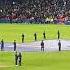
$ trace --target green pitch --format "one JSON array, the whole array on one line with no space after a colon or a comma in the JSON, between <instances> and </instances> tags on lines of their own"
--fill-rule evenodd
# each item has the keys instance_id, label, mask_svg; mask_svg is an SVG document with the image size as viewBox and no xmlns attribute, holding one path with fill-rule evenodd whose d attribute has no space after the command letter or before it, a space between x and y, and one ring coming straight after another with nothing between
<instances>
[{"instance_id":1,"label":"green pitch","mask_svg":"<svg viewBox=\"0 0 70 70\"><path fill-rule=\"evenodd\" d=\"M41 24L28 24L30 25L24 24L0 24L0 39L4 39L5 42L13 42L13 40L16 40L17 42L21 42L21 36L23 32L25 35L25 42L30 42L34 41L34 33L36 32L38 36L38 40L42 40L43 38L43 33L45 30L46 34L47 39L57 39L57 31L59 28L61 35L61 39L68 39L66 40L70 39L70 26L68 25L50 25L52 24L48 25L44 24L45 25Z\"/></svg>"},{"instance_id":2,"label":"green pitch","mask_svg":"<svg viewBox=\"0 0 70 70\"><path fill-rule=\"evenodd\" d=\"M41 52L23 52L22 57L23 57L22 60L22 66L18 67L20 66L15 66L14 61L14 53L10 52L0 52L0 70L70 70L70 58L69 54L70 56L70 51L64 51L60 52L48 52L50 53L44 52L45 53ZM30 42L34 41L34 35L32 35L36 32L38 35L38 40L42 40L43 39L43 35L42 34L44 30L46 33L47 40L48 39L57 39L57 32L58 28L60 30L61 38L61 39L65 39L69 40L70 38L70 26L68 25L45 25L37 24L39 25L35 24L28 24L30 25L24 24L26 25L22 24L0 24L0 40L3 39L4 39L5 42L13 42L13 40L17 40L17 42L21 42L21 34L24 33L25 35L25 42Z\"/></svg>"},{"instance_id":3,"label":"green pitch","mask_svg":"<svg viewBox=\"0 0 70 70\"><path fill-rule=\"evenodd\" d=\"M60 52L48 52L50 53L43 52L45 53L41 52L23 52L22 56L23 58L22 62L22 66L15 66L14 61L14 53L10 52L0 52L0 70L70 70L70 58L69 54L70 56L70 51L64 51Z\"/></svg>"}]
</instances>

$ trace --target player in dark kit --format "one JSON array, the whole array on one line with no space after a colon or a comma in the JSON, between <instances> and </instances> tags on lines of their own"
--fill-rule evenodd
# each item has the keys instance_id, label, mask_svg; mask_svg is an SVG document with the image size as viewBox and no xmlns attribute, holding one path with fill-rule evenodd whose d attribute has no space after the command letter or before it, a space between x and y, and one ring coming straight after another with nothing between
<instances>
[{"instance_id":1,"label":"player in dark kit","mask_svg":"<svg viewBox=\"0 0 70 70\"><path fill-rule=\"evenodd\" d=\"M59 51L61 51L61 44L60 39L58 43Z\"/></svg>"},{"instance_id":2,"label":"player in dark kit","mask_svg":"<svg viewBox=\"0 0 70 70\"><path fill-rule=\"evenodd\" d=\"M2 38L1 43L1 51L5 50L4 49L4 42Z\"/></svg>"},{"instance_id":3,"label":"player in dark kit","mask_svg":"<svg viewBox=\"0 0 70 70\"><path fill-rule=\"evenodd\" d=\"M22 43L24 43L24 34L22 34Z\"/></svg>"},{"instance_id":4,"label":"player in dark kit","mask_svg":"<svg viewBox=\"0 0 70 70\"><path fill-rule=\"evenodd\" d=\"M60 33L58 29L58 39L60 39Z\"/></svg>"},{"instance_id":5,"label":"player in dark kit","mask_svg":"<svg viewBox=\"0 0 70 70\"><path fill-rule=\"evenodd\" d=\"M22 57L21 53L19 53L18 58L19 66L21 66L21 63Z\"/></svg>"},{"instance_id":6,"label":"player in dark kit","mask_svg":"<svg viewBox=\"0 0 70 70\"><path fill-rule=\"evenodd\" d=\"M44 51L44 43L42 39L41 46L41 51Z\"/></svg>"},{"instance_id":7,"label":"player in dark kit","mask_svg":"<svg viewBox=\"0 0 70 70\"><path fill-rule=\"evenodd\" d=\"M13 45L14 43L14 51L16 51L16 41L15 39Z\"/></svg>"},{"instance_id":8,"label":"player in dark kit","mask_svg":"<svg viewBox=\"0 0 70 70\"><path fill-rule=\"evenodd\" d=\"M46 39L46 35L44 30L43 35L44 39Z\"/></svg>"},{"instance_id":9,"label":"player in dark kit","mask_svg":"<svg viewBox=\"0 0 70 70\"><path fill-rule=\"evenodd\" d=\"M38 34L34 33L35 41L37 41L37 35Z\"/></svg>"},{"instance_id":10,"label":"player in dark kit","mask_svg":"<svg viewBox=\"0 0 70 70\"><path fill-rule=\"evenodd\" d=\"M18 55L16 51L15 56L15 65L19 64L18 63Z\"/></svg>"}]
</instances>

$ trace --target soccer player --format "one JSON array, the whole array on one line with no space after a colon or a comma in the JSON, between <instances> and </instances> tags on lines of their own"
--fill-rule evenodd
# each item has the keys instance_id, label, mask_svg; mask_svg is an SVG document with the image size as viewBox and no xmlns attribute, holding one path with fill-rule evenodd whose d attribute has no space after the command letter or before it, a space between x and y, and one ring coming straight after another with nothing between
<instances>
[{"instance_id":1,"label":"soccer player","mask_svg":"<svg viewBox=\"0 0 70 70\"><path fill-rule=\"evenodd\" d=\"M4 42L2 38L1 43L1 51L5 50L4 49Z\"/></svg>"},{"instance_id":2,"label":"soccer player","mask_svg":"<svg viewBox=\"0 0 70 70\"><path fill-rule=\"evenodd\" d=\"M14 43L14 51L16 51L16 41L15 39L13 45Z\"/></svg>"},{"instance_id":3,"label":"soccer player","mask_svg":"<svg viewBox=\"0 0 70 70\"><path fill-rule=\"evenodd\" d=\"M61 44L60 39L58 43L59 51L61 51Z\"/></svg>"},{"instance_id":4,"label":"soccer player","mask_svg":"<svg viewBox=\"0 0 70 70\"><path fill-rule=\"evenodd\" d=\"M16 50L15 57L15 65L19 64L18 63L18 55Z\"/></svg>"},{"instance_id":5,"label":"soccer player","mask_svg":"<svg viewBox=\"0 0 70 70\"><path fill-rule=\"evenodd\" d=\"M22 43L24 43L24 34L22 34Z\"/></svg>"},{"instance_id":6,"label":"soccer player","mask_svg":"<svg viewBox=\"0 0 70 70\"><path fill-rule=\"evenodd\" d=\"M21 66L21 64L22 56L20 52L19 53L18 58L19 66Z\"/></svg>"},{"instance_id":7,"label":"soccer player","mask_svg":"<svg viewBox=\"0 0 70 70\"><path fill-rule=\"evenodd\" d=\"M37 41L37 33L34 33L35 41Z\"/></svg>"},{"instance_id":8,"label":"soccer player","mask_svg":"<svg viewBox=\"0 0 70 70\"><path fill-rule=\"evenodd\" d=\"M45 31L44 30L43 35L44 39L46 39Z\"/></svg>"},{"instance_id":9,"label":"soccer player","mask_svg":"<svg viewBox=\"0 0 70 70\"><path fill-rule=\"evenodd\" d=\"M58 29L58 39L60 39L60 33Z\"/></svg>"},{"instance_id":10,"label":"soccer player","mask_svg":"<svg viewBox=\"0 0 70 70\"><path fill-rule=\"evenodd\" d=\"M41 46L41 51L44 51L44 43L42 39Z\"/></svg>"}]
</instances>

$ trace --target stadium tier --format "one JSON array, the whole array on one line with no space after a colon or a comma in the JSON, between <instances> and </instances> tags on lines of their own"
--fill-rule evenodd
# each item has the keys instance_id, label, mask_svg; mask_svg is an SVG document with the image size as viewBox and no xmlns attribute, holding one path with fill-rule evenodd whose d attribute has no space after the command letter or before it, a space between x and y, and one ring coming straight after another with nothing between
<instances>
[{"instance_id":1,"label":"stadium tier","mask_svg":"<svg viewBox=\"0 0 70 70\"><path fill-rule=\"evenodd\" d=\"M0 0L0 22L20 22L33 23L31 22L36 23L36 22L39 23L59 23L57 22L68 24L70 23L70 0Z\"/></svg>"}]
</instances>

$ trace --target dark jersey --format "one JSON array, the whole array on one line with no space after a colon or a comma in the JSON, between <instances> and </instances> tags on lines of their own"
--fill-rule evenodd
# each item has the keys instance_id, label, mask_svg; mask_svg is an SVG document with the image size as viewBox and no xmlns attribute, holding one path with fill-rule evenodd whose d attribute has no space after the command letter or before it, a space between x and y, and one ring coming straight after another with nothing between
<instances>
[{"instance_id":1,"label":"dark jersey","mask_svg":"<svg viewBox=\"0 0 70 70\"><path fill-rule=\"evenodd\" d=\"M44 42L41 42L41 47L44 47Z\"/></svg>"}]
</instances>

